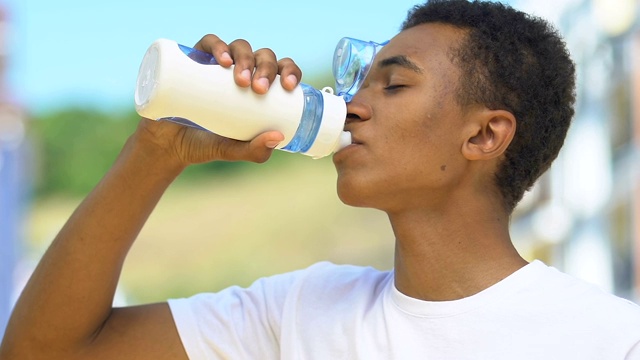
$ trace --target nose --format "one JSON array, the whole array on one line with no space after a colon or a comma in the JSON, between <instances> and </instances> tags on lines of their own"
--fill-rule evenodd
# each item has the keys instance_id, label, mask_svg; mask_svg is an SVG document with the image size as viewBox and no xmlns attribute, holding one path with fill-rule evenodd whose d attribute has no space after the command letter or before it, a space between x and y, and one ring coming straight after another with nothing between
<instances>
[{"instance_id":1,"label":"nose","mask_svg":"<svg viewBox=\"0 0 640 360\"><path fill-rule=\"evenodd\" d=\"M366 102L364 100L360 93L356 93L354 97L347 104L347 113L346 122L347 124L358 121L366 121L371 119L372 113L372 109L370 105Z\"/></svg>"}]
</instances>

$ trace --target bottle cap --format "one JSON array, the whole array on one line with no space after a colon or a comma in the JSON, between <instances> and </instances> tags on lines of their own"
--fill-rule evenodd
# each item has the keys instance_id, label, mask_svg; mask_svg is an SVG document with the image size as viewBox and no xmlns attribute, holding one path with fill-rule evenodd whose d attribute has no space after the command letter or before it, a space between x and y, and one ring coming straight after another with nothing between
<instances>
[{"instance_id":1,"label":"bottle cap","mask_svg":"<svg viewBox=\"0 0 640 360\"><path fill-rule=\"evenodd\" d=\"M343 136L343 132L347 114L346 103L343 98L333 94L332 88L325 88L321 93L323 97L324 106L322 118L317 137L313 144L304 154L311 156L316 159L329 155L336 150L337 143L340 143ZM349 144L351 143L350 134L349 132Z\"/></svg>"}]
</instances>

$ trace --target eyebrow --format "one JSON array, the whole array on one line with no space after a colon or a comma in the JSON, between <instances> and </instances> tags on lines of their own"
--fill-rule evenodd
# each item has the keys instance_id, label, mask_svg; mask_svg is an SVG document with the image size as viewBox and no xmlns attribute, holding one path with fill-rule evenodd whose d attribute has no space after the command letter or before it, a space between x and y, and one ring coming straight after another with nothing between
<instances>
[{"instance_id":1,"label":"eyebrow","mask_svg":"<svg viewBox=\"0 0 640 360\"><path fill-rule=\"evenodd\" d=\"M422 68L409 59L406 55L398 55L398 56L394 56L381 60L378 65L378 68L383 68L396 65L407 69L422 75L423 71Z\"/></svg>"}]
</instances>

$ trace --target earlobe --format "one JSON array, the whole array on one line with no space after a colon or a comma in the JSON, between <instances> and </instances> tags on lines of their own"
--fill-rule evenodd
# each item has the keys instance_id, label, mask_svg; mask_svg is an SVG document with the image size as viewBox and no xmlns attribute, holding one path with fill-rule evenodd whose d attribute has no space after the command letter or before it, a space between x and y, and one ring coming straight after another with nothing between
<instances>
[{"instance_id":1,"label":"earlobe","mask_svg":"<svg viewBox=\"0 0 640 360\"><path fill-rule=\"evenodd\" d=\"M486 109L470 121L468 137L463 145L462 152L465 157L470 160L486 160L498 157L505 152L512 140L515 134L516 124L515 116L510 112L505 110L490 110Z\"/></svg>"}]
</instances>

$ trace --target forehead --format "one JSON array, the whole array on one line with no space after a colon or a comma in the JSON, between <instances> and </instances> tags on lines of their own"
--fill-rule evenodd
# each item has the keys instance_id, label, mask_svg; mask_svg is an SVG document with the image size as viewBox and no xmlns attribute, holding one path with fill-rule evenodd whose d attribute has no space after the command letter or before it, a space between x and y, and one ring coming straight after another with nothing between
<instances>
[{"instance_id":1,"label":"forehead","mask_svg":"<svg viewBox=\"0 0 640 360\"><path fill-rule=\"evenodd\" d=\"M459 29L449 25L438 23L428 23L415 26L401 32L393 38L390 41L380 52L375 60L383 60L386 58L400 55L409 57L414 62L426 68L445 62L450 64L450 51L459 45L463 39L465 34L464 30Z\"/></svg>"}]
</instances>

